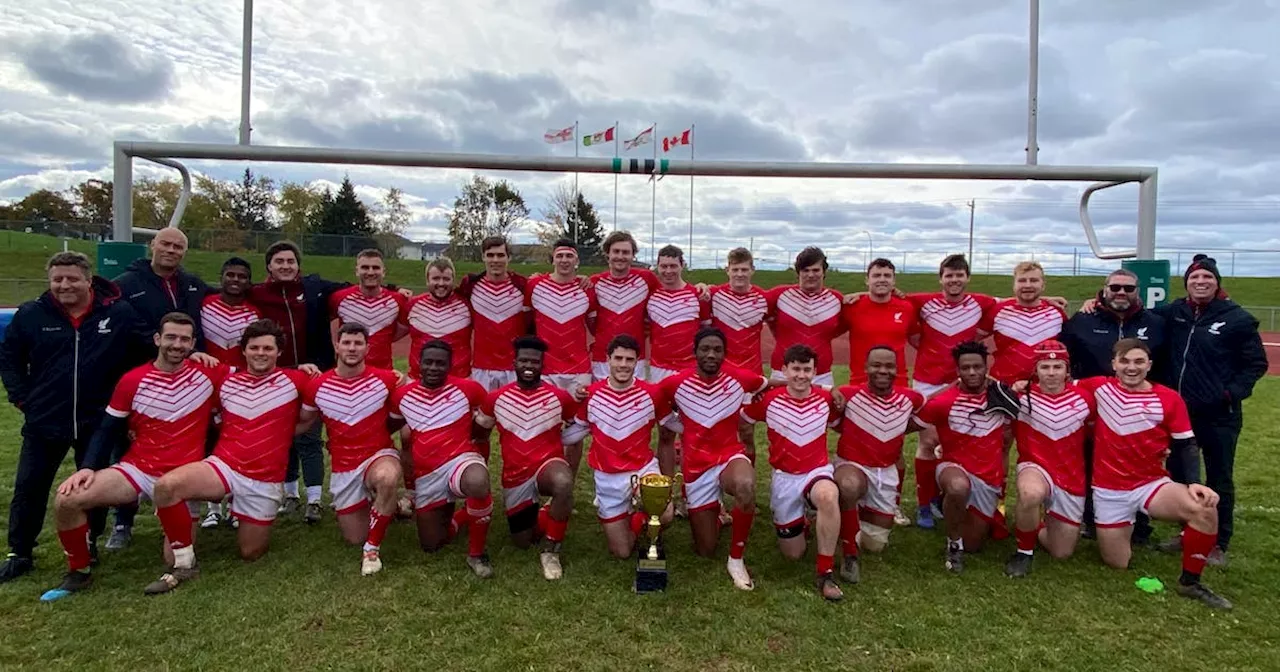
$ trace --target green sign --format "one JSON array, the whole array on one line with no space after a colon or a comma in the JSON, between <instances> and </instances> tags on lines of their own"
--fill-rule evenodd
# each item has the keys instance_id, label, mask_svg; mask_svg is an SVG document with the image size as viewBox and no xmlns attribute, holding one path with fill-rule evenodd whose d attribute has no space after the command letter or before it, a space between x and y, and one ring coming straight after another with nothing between
<instances>
[{"instance_id":1,"label":"green sign","mask_svg":"<svg viewBox=\"0 0 1280 672\"><path fill-rule=\"evenodd\" d=\"M1139 295L1142 301L1143 306L1150 308L1165 304L1169 301L1170 278L1170 262L1166 260L1126 260L1121 263L1123 268L1136 274L1138 278Z\"/></svg>"},{"instance_id":2,"label":"green sign","mask_svg":"<svg viewBox=\"0 0 1280 672\"><path fill-rule=\"evenodd\" d=\"M112 279L123 273L128 265L134 261L146 257L147 246L141 243L109 241L99 243L97 251L97 274L108 279Z\"/></svg>"}]
</instances>

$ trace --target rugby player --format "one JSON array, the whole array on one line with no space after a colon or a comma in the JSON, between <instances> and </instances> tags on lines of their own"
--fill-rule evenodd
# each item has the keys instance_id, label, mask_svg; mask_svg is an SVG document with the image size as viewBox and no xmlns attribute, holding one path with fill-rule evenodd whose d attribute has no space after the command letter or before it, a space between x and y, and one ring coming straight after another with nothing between
<instances>
[{"instance_id":1,"label":"rugby player","mask_svg":"<svg viewBox=\"0 0 1280 672\"><path fill-rule=\"evenodd\" d=\"M367 358L369 365L381 369L393 368L392 345L409 331L401 322L400 318L407 300L403 292L384 286L385 268L382 253L376 249L371 248L360 251L356 258L356 273L359 284L333 292L329 300L330 315L338 320L340 326L349 323L363 324L369 330L369 353Z\"/></svg>"},{"instance_id":2,"label":"rugby player","mask_svg":"<svg viewBox=\"0 0 1280 672\"><path fill-rule=\"evenodd\" d=\"M684 259L682 249L668 244L659 250L657 258L657 274L661 286L650 294L646 310L650 333L650 354L648 382L656 385L680 371L694 367L694 356L688 345L698 330L709 317L709 304L701 301L699 290L683 280ZM679 431L677 423L669 422L667 426L660 426L658 456L662 459L675 456L676 435ZM662 464L663 473L673 473L673 462Z\"/></svg>"},{"instance_id":3,"label":"rugby player","mask_svg":"<svg viewBox=\"0 0 1280 672\"><path fill-rule=\"evenodd\" d=\"M794 268L799 284L778 286L765 291L775 343L770 360L771 378L783 382L783 353L792 345L800 344L809 345L817 354L816 372L813 384L829 389L835 386L831 372L832 358L832 341L847 329L842 316L843 296L837 291L823 286L829 265L823 250L816 247L807 247L796 256Z\"/></svg>"},{"instance_id":4,"label":"rugby player","mask_svg":"<svg viewBox=\"0 0 1280 672\"><path fill-rule=\"evenodd\" d=\"M450 376L465 378L471 375L472 358L471 353L472 325L471 307L454 288L455 269L452 261L446 257L438 257L426 265L427 292L412 298L405 304L400 320L406 327L410 336L409 377L417 379L419 375L420 353L425 343L435 339L443 340L449 344L454 355Z\"/></svg>"},{"instance_id":5,"label":"rugby player","mask_svg":"<svg viewBox=\"0 0 1280 672\"><path fill-rule=\"evenodd\" d=\"M304 364L293 370L276 367L286 333L270 319L251 322L242 335L241 342L246 360L246 370L229 375L215 390L222 416L219 437L212 456L178 468L161 477L154 485L153 499L159 520L174 554L171 569L143 589L146 594L167 593L200 575L192 542L192 529L185 501L220 501L231 494L231 513L242 522L236 533L241 558L251 561L260 558L268 549L271 527L281 503L289 453L295 435L306 432L317 418L317 413L302 410L303 392L311 376L320 375L314 364Z\"/></svg>"},{"instance_id":6,"label":"rugby player","mask_svg":"<svg viewBox=\"0 0 1280 672\"><path fill-rule=\"evenodd\" d=\"M1038 262L1020 262L1013 271L1013 298L1000 300L986 308L979 324L980 332L993 334L995 348L991 376L1006 385L1031 378L1036 369L1037 356L1036 347L1044 341L1057 338L1067 318L1063 309L1043 297L1045 287L1044 270Z\"/></svg>"},{"instance_id":7,"label":"rugby player","mask_svg":"<svg viewBox=\"0 0 1280 672\"><path fill-rule=\"evenodd\" d=\"M394 396L391 414L393 428L402 420L409 433L409 449L412 453L413 503L420 547L428 553L441 549L462 526L469 529L467 564L480 579L492 578L494 571L486 549L493 505L486 457L476 448L479 440L488 441L488 430L480 428L473 422L487 394L478 381L450 376L453 355L451 345L442 339L425 342L420 352L419 382L399 388ZM457 515L453 509L459 499L464 502Z\"/></svg>"},{"instance_id":8,"label":"rugby player","mask_svg":"<svg viewBox=\"0 0 1280 672\"><path fill-rule=\"evenodd\" d=\"M1116 377L1098 377L1081 380L1078 386L1093 393L1097 404L1094 453L1095 465L1092 485L1098 544L1105 563L1114 568L1127 568L1132 554L1130 539L1138 511L1155 519L1182 523L1182 572L1176 584L1176 593L1218 609L1231 609L1232 603L1201 584L1201 573L1217 539L1219 495L1205 485L1173 483L1165 466L1167 455L1176 450L1191 459L1195 456L1192 427L1184 401L1174 390L1146 380L1151 368L1151 351L1145 342L1128 337L1117 342L1113 351Z\"/></svg>"},{"instance_id":9,"label":"rugby player","mask_svg":"<svg viewBox=\"0 0 1280 672\"><path fill-rule=\"evenodd\" d=\"M397 514L397 490L403 477L399 454L394 447L388 423L392 395L402 381L401 375L392 370L376 368L366 364L371 335L363 324L350 322L339 327L335 348L337 360L335 368L309 381L304 390L303 412L319 412L328 439L331 465L330 492L342 536L348 544L362 544L361 575L369 576L382 570L380 547L387 529Z\"/></svg>"},{"instance_id":10,"label":"rugby player","mask_svg":"<svg viewBox=\"0 0 1280 672\"><path fill-rule=\"evenodd\" d=\"M561 440L562 425L573 418L577 408L573 398L559 387L544 381L544 358L550 359L548 343L535 336L523 336L514 342L516 381L488 394L475 421L485 428L497 427L502 460L502 481L504 504L512 541L519 548L530 548L538 532L542 534L540 562L545 579L554 580L562 578L561 547L572 511L574 475L567 462ZM547 506L539 506L542 496L550 496ZM585 360L585 346L581 354Z\"/></svg>"},{"instance_id":11,"label":"rugby player","mask_svg":"<svg viewBox=\"0 0 1280 672\"><path fill-rule=\"evenodd\" d=\"M471 377L489 392L515 381L514 371L511 367L511 344L517 338L528 333L529 318L525 295L526 279L509 271L510 253L508 241L502 236L491 236L482 240L481 247L485 271L483 275L468 276L459 283L458 294L467 301L471 309L472 331L484 337L475 339L471 363Z\"/></svg>"},{"instance_id":12,"label":"rugby player","mask_svg":"<svg viewBox=\"0 0 1280 672\"><path fill-rule=\"evenodd\" d=\"M763 373L761 333L769 310L769 303L764 291L750 282L755 271L752 254L748 249L739 247L728 252L726 273L730 282L709 288L710 315L711 325L721 330L728 340L726 344L726 363L754 373ZM748 459L755 463L754 425L744 420L739 425L739 438L745 446Z\"/></svg>"},{"instance_id":13,"label":"rugby player","mask_svg":"<svg viewBox=\"0 0 1280 672\"><path fill-rule=\"evenodd\" d=\"M188 359L196 345L195 322L184 313L171 312L163 316L152 339L159 351L154 361L127 372L116 386L99 429L94 434L82 468L58 486L54 509L55 526L69 566L60 584L42 595L41 601L56 600L88 588L92 582L90 567L96 560L96 550L90 544L87 511L100 507L136 504L140 496L153 497L156 481L168 472L203 458L214 401L214 389L228 373L227 367L210 366ZM114 444L132 434L128 449L117 464L107 467ZM194 534L192 523L196 510L184 509L186 533ZM163 549L167 561L172 558L167 542Z\"/></svg>"},{"instance_id":14,"label":"rugby player","mask_svg":"<svg viewBox=\"0 0 1280 672\"><path fill-rule=\"evenodd\" d=\"M841 527L839 496L827 450L826 429L839 413L829 392L813 386L817 355L808 345L798 344L789 347L783 354L783 370L787 383L785 387L776 387L742 409L742 417L751 422L763 422L767 430L770 463L773 468L770 502L780 550L787 559L797 560L803 557L806 549L805 531L808 525L805 515L806 504L816 509L816 587L819 594L828 601L840 601L843 593L834 577L834 557Z\"/></svg>"},{"instance_id":15,"label":"rugby player","mask_svg":"<svg viewBox=\"0 0 1280 672\"><path fill-rule=\"evenodd\" d=\"M646 307L650 294L661 286L657 277L652 271L632 266L639 247L633 236L627 231L615 231L605 238L601 246L608 263L608 269L590 277L590 282L594 287L599 308L594 333L595 338L591 352L592 379L599 381L610 377L610 357L607 352L607 347L617 335L628 335L639 345L636 369L642 379L648 370L645 347Z\"/></svg>"},{"instance_id":16,"label":"rugby player","mask_svg":"<svg viewBox=\"0 0 1280 672\"><path fill-rule=\"evenodd\" d=\"M684 476L684 490L695 553L705 557L714 556L720 535L720 497L725 492L733 498L731 542L727 569L736 588L752 591L754 585L743 558L755 512L755 472L738 437L739 412L745 395L763 392L770 384L762 375L724 364L726 336L715 327L703 327L694 335L693 348L697 364L664 380L661 385L664 395L681 414L683 429L681 471Z\"/></svg>"}]
</instances>

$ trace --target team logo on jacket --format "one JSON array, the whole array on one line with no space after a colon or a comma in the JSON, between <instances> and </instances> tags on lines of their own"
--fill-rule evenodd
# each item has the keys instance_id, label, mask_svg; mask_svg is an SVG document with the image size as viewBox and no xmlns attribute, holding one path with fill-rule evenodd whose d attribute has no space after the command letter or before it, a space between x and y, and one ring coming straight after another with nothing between
<instances>
[{"instance_id":1,"label":"team logo on jacket","mask_svg":"<svg viewBox=\"0 0 1280 672\"><path fill-rule=\"evenodd\" d=\"M97 332L100 334L110 334L112 329L108 326L111 318L109 317L100 320L97 326Z\"/></svg>"},{"instance_id":2,"label":"team logo on jacket","mask_svg":"<svg viewBox=\"0 0 1280 672\"><path fill-rule=\"evenodd\" d=\"M1227 324L1224 322L1214 322L1208 329L1209 333L1215 335L1220 335L1220 329Z\"/></svg>"}]
</instances>

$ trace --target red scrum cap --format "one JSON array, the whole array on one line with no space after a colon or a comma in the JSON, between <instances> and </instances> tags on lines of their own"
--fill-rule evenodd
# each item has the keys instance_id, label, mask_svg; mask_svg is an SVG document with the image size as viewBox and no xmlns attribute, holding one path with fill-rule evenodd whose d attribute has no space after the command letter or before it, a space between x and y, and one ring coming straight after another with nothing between
<instances>
[{"instance_id":1,"label":"red scrum cap","mask_svg":"<svg viewBox=\"0 0 1280 672\"><path fill-rule=\"evenodd\" d=\"M1058 340L1051 339L1042 342L1036 345L1034 351L1037 361L1046 360L1060 360L1069 363L1069 354L1067 348Z\"/></svg>"}]
</instances>

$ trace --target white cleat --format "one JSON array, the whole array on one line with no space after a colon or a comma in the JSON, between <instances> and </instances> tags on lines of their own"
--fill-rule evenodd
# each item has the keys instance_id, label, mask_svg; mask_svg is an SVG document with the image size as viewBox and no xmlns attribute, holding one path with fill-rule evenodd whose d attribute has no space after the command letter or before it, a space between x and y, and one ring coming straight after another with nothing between
<instances>
[{"instance_id":1,"label":"white cleat","mask_svg":"<svg viewBox=\"0 0 1280 672\"><path fill-rule=\"evenodd\" d=\"M367 576L375 574L382 570L383 564L380 558L379 550L375 549L363 552L361 564L361 576Z\"/></svg>"},{"instance_id":2,"label":"white cleat","mask_svg":"<svg viewBox=\"0 0 1280 672\"><path fill-rule=\"evenodd\" d=\"M207 512L200 524L200 529L210 529L218 527L222 520L222 516L219 507L215 505L211 505L207 508Z\"/></svg>"},{"instance_id":3,"label":"white cleat","mask_svg":"<svg viewBox=\"0 0 1280 672\"><path fill-rule=\"evenodd\" d=\"M545 580L558 580L562 578L563 572L559 553L545 551L540 553L540 562Z\"/></svg>"},{"instance_id":4,"label":"white cleat","mask_svg":"<svg viewBox=\"0 0 1280 672\"><path fill-rule=\"evenodd\" d=\"M902 513L900 509L895 511L894 522L895 526L908 526L913 523L912 519Z\"/></svg>"},{"instance_id":5,"label":"white cleat","mask_svg":"<svg viewBox=\"0 0 1280 672\"><path fill-rule=\"evenodd\" d=\"M727 564L727 570L733 581L735 587L741 590L750 591L754 589L754 584L743 560L735 558L729 558Z\"/></svg>"}]
</instances>

